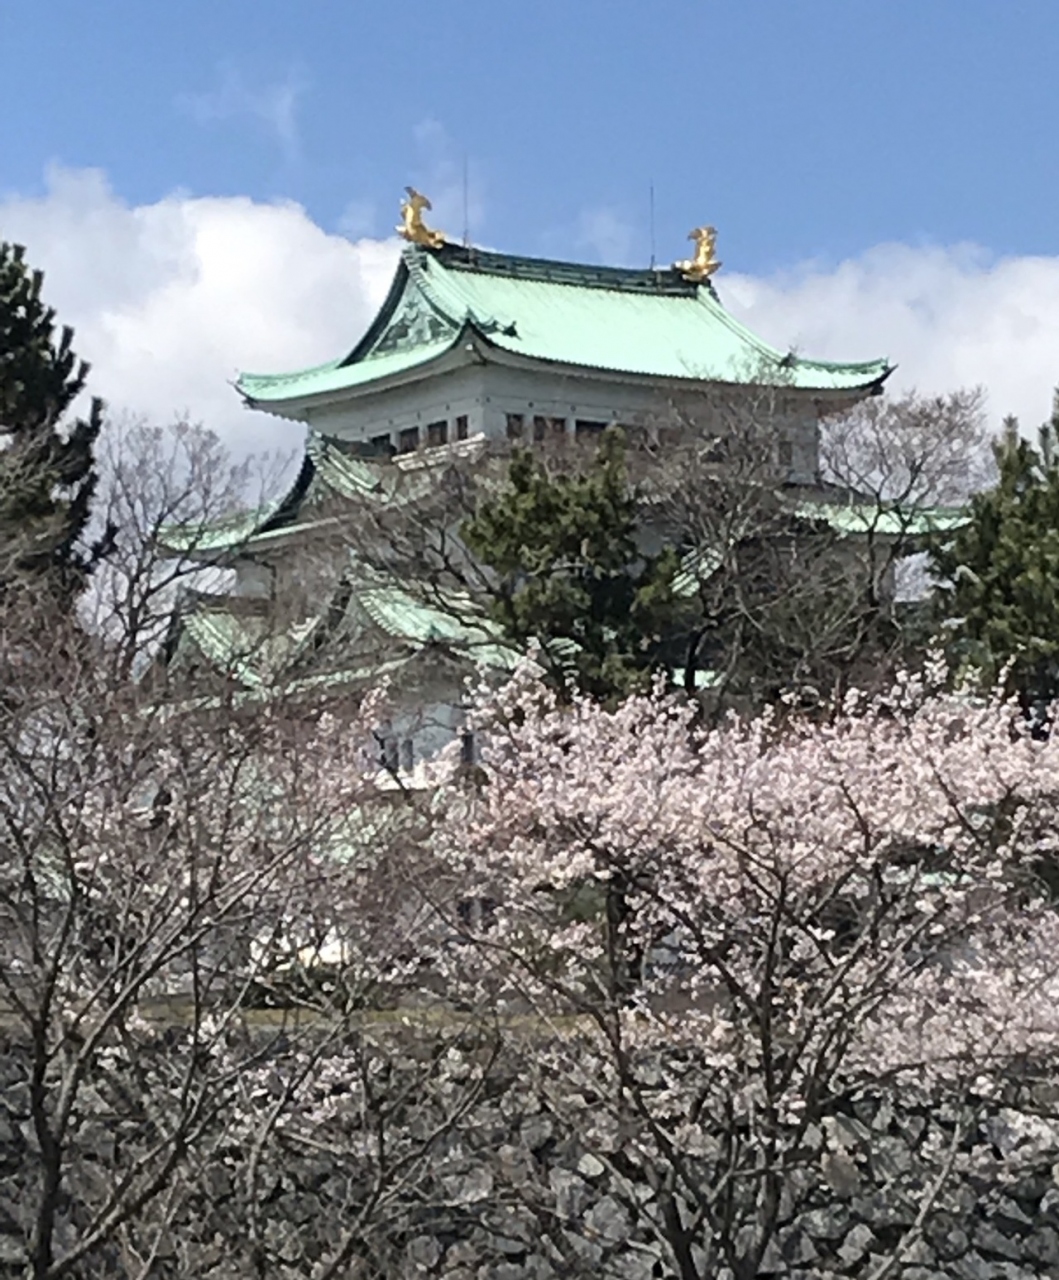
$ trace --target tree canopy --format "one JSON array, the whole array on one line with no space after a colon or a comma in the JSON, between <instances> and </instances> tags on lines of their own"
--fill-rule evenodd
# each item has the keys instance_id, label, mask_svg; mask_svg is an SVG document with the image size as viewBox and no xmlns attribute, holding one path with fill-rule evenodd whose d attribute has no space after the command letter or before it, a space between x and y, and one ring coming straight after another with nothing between
<instances>
[{"instance_id":1,"label":"tree canopy","mask_svg":"<svg viewBox=\"0 0 1059 1280\"><path fill-rule=\"evenodd\" d=\"M1041 428L1037 447L1019 436L1015 421L1009 418L1003 439L994 447L999 477L992 488L971 498L969 522L946 541L937 543L931 551L932 570L938 581L934 604L953 666L958 671L978 670L986 683L994 681L1006 668L1008 689L1019 693L1027 707L1053 700L1059 693L1059 460L1055 452L1056 429L1059 424L1059 394L1051 423Z\"/></svg>"},{"instance_id":2,"label":"tree canopy","mask_svg":"<svg viewBox=\"0 0 1059 1280\"><path fill-rule=\"evenodd\" d=\"M537 643L550 676L566 693L575 690L608 700L643 686L661 662L661 649L667 629L680 608L672 589L678 560L671 549L648 555L637 544L637 498L628 481L623 433L617 428L604 432L593 466L552 475L540 454L517 448L511 460L507 480L498 493L482 500L461 531L468 548L495 574L495 591L489 608L512 642L521 647Z\"/></svg>"},{"instance_id":3,"label":"tree canopy","mask_svg":"<svg viewBox=\"0 0 1059 1280\"><path fill-rule=\"evenodd\" d=\"M86 385L89 367L72 349L73 331L68 325L56 330L55 311L42 300L43 273L26 264L23 246L0 242L0 433L6 446L0 454L0 588L9 589L15 581L43 586L60 601L68 602L83 585L94 555L84 542L96 480L94 449L102 424L102 401L93 398L87 416L67 425L63 418Z\"/></svg>"}]
</instances>

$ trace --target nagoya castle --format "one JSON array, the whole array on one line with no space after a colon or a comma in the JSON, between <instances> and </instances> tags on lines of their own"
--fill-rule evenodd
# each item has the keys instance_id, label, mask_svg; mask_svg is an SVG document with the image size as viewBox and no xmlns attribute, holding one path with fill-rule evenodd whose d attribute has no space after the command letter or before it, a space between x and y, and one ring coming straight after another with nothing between
<instances>
[{"instance_id":1,"label":"nagoya castle","mask_svg":"<svg viewBox=\"0 0 1059 1280\"><path fill-rule=\"evenodd\" d=\"M406 243L385 301L367 330L344 356L297 372L241 374L236 385L247 406L308 425L305 459L289 492L269 505L206 530L171 530L167 550L234 571L234 585L224 594L189 593L178 612L167 655L173 674L263 695L270 689L367 688L388 681L395 713L381 734L388 767L407 774L460 732L466 678L481 666L501 675L517 659L474 599L421 591L408 575L367 566L341 532L370 520L371 512L419 502L455 458L470 462L512 438L531 446L590 437L612 424L647 422L665 400L774 380L783 387L783 410L774 423L777 452L789 486L803 495L819 485L820 419L877 392L891 370L885 359L846 364L806 359L770 347L726 312L711 281L717 269L714 228L697 228L691 256L664 269L635 270L516 256L449 242L423 220L430 202L409 187L398 230ZM815 512L855 539L848 506L829 506L822 491Z\"/></svg>"}]
</instances>

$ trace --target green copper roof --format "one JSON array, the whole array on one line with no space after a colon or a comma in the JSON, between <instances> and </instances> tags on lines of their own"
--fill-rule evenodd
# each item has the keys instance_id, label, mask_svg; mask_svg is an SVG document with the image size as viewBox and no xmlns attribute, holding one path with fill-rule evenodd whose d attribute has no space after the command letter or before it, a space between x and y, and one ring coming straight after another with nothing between
<instances>
[{"instance_id":1,"label":"green copper roof","mask_svg":"<svg viewBox=\"0 0 1059 1280\"><path fill-rule=\"evenodd\" d=\"M205 556L241 545L267 524L280 505L278 501L260 507L236 513L227 518L207 523L197 522L162 527L156 536L156 541L163 550L173 555Z\"/></svg>"},{"instance_id":2,"label":"green copper roof","mask_svg":"<svg viewBox=\"0 0 1059 1280\"><path fill-rule=\"evenodd\" d=\"M251 688L270 684L295 662L323 624L319 617L278 629L266 618L241 616L226 610L202 609L187 616L184 621L186 632L206 658L217 667L230 673L244 686Z\"/></svg>"},{"instance_id":3,"label":"green copper roof","mask_svg":"<svg viewBox=\"0 0 1059 1280\"><path fill-rule=\"evenodd\" d=\"M807 360L772 349L726 312L709 284L688 283L677 271L630 271L522 258L447 245L438 250L406 247L386 303L360 343L345 358L297 373L278 375L242 374L236 386L251 404L267 405L361 387L428 363L455 347L466 334L472 334L485 346L535 361L636 376L732 383L770 383L823 392L864 390L876 386L890 371L886 359L854 364Z\"/></svg>"},{"instance_id":4,"label":"green copper roof","mask_svg":"<svg viewBox=\"0 0 1059 1280\"><path fill-rule=\"evenodd\" d=\"M355 387L396 375L441 355L453 345L451 340L369 357L351 366L341 359L305 371L275 375L241 374L236 384L238 390L251 402L276 402Z\"/></svg>"},{"instance_id":5,"label":"green copper roof","mask_svg":"<svg viewBox=\"0 0 1059 1280\"><path fill-rule=\"evenodd\" d=\"M371 495L381 493L384 488L383 471L385 460L373 463L362 458L344 452L325 437L310 431L307 442L307 454L312 459L318 479L339 496L356 499L361 499Z\"/></svg>"},{"instance_id":6,"label":"green copper roof","mask_svg":"<svg viewBox=\"0 0 1059 1280\"><path fill-rule=\"evenodd\" d=\"M191 520L162 526L155 536L156 545L163 553L174 557L185 556L206 561L224 558L224 554L242 547L251 539L289 523L297 513L315 473L315 462L307 453L293 483L285 493L257 507L235 512L216 520Z\"/></svg>"},{"instance_id":7,"label":"green copper roof","mask_svg":"<svg viewBox=\"0 0 1059 1280\"><path fill-rule=\"evenodd\" d=\"M454 456L475 457L484 442L481 436L394 458L360 455L332 439L309 431L303 464L289 492L272 502L209 523L197 522L164 526L157 535L158 546L165 554L205 560L228 559L238 553L252 554L292 536L297 537L338 525L333 514L314 519L313 499L325 499L332 494L344 499L377 501L391 505L412 502L429 494L437 483L435 472ZM308 508L301 505L309 497Z\"/></svg>"},{"instance_id":8,"label":"green copper roof","mask_svg":"<svg viewBox=\"0 0 1059 1280\"><path fill-rule=\"evenodd\" d=\"M903 508L897 505L887 506L862 501L845 503L805 500L793 505L789 510L802 519L824 523L838 539L875 537L901 539L917 539L959 528L968 521L969 515L965 508L942 507L928 508ZM718 546L700 546L684 554L672 581L674 594L691 599L724 563L725 550Z\"/></svg>"},{"instance_id":9,"label":"green copper roof","mask_svg":"<svg viewBox=\"0 0 1059 1280\"><path fill-rule=\"evenodd\" d=\"M921 537L958 528L967 523L970 514L963 508L938 507L934 508L914 508L863 503L828 503L805 501L795 508L797 514L806 519L824 520L837 534L846 535L893 537Z\"/></svg>"},{"instance_id":10,"label":"green copper roof","mask_svg":"<svg viewBox=\"0 0 1059 1280\"><path fill-rule=\"evenodd\" d=\"M504 644L498 627L485 617L468 596L450 592L436 605L423 602L396 585L363 588L356 593L358 602L380 629L391 636L416 645L441 644L458 649L474 660L489 667L513 669L519 659L517 653Z\"/></svg>"},{"instance_id":11,"label":"green copper roof","mask_svg":"<svg viewBox=\"0 0 1059 1280\"><path fill-rule=\"evenodd\" d=\"M345 607L344 624L325 623L332 603L314 617L281 626L262 614L215 606L191 611L182 619L183 635L212 666L230 676L246 689L265 688L280 683L309 688L317 678L327 683L356 683L380 678L400 663L434 645L467 662L497 670L513 670L519 655L503 643L499 630L467 596L449 592L434 605L418 599L395 583L377 581L366 586L358 580ZM366 661L356 641L366 625L395 642L377 661ZM302 661L313 646L322 643L320 654L327 673L305 672ZM327 636L328 627L334 628L332 639Z\"/></svg>"}]
</instances>

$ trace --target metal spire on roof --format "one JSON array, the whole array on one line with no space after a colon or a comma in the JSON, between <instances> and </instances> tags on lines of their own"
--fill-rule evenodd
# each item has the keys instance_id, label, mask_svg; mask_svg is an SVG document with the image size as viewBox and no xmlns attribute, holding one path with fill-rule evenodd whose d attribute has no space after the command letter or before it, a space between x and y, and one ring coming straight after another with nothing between
<instances>
[{"instance_id":1,"label":"metal spire on roof","mask_svg":"<svg viewBox=\"0 0 1059 1280\"><path fill-rule=\"evenodd\" d=\"M655 221L655 208L654 185L652 180L649 189L649 220L650 242L650 269L654 271L656 264Z\"/></svg>"},{"instance_id":2,"label":"metal spire on roof","mask_svg":"<svg viewBox=\"0 0 1059 1280\"><path fill-rule=\"evenodd\" d=\"M469 229L469 193L468 170L468 159L465 151L463 159L463 248L471 248Z\"/></svg>"}]
</instances>

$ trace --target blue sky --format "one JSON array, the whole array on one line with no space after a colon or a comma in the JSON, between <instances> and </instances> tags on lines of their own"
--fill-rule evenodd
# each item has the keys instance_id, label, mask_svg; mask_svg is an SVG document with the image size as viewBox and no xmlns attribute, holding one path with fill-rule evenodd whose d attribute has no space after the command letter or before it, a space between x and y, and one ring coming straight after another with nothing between
<instances>
[{"instance_id":1,"label":"blue sky","mask_svg":"<svg viewBox=\"0 0 1059 1280\"><path fill-rule=\"evenodd\" d=\"M689 225L708 218L720 227L728 261L756 272L808 257L838 258L883 241L975 241L998 253L1056 251L1059 195L1059 5L1053 0L543 0L530 1L228 0L6 0L0 8L0 112L6 122L0 190L39 188L45 161L104 168L121 197L138 204L172 191L294 198L323 226L338 228L351 208L355 230L383 232L404 182L458 182L465 154L482 211L477 234L514 251L585 254L581 217L605 209L630 230L630 256L649 255L648 188L656 185L656 239L663 256L676 254Z\"/></svg>"},{"instance_id":2,"label":"blue sky","mask_svg":"<svg viewBox=\"0 0 1059 1280\"><path fill-rule=\"evenodd\" d=\"M116 237L150 235L154 271L165 239L186 235L200 275L206 220L243 212L256 229L232 241L249 244L278 200L300 205L306 225L268 223L276 242L257 265L292 281L299 270L322 271L336 239L388 244L402 187L410 181L435 198L437 222L455 236L462 231L462 172L468 166L472 234L481 243L516 252L645 264L650 256L649 188L655 185L655 247L660 262L682 255L691 225L715 222L733 301L778 343L801 342L807 354L862 358L888 353L923 382L975 379L976 361L953 345L965 307L1003 306L1013 351L1031 328L1040 351L1031 389L1003 388L1004 406L1040 415L1059 370L1059 330L1050 329L1059 276L1042 291L1029 263L1059 270L1059 75L1059 4L1054 0L549 0L398 4L396 0L0 0L0 117L7 121L0 157L0 234L25 238L91 345L124 314L138 257L130 247L123 279L83 276L108 219L107 247L120 260ZM393 244L379 260L362 250L357 298L345 309L333 298L334 327L313 329L311 297L298 295L308 335L226 352L226 365L327 357L356 337L390 271ZM888 318L885 276L900 269L904 330ZM945 359L921 370L924 333L933 316ZM91 200L83 183L98 170Z\"/></svg>"}]
</instances>

